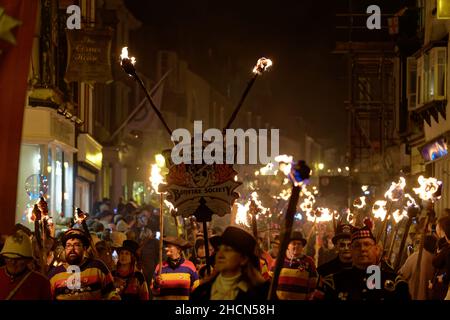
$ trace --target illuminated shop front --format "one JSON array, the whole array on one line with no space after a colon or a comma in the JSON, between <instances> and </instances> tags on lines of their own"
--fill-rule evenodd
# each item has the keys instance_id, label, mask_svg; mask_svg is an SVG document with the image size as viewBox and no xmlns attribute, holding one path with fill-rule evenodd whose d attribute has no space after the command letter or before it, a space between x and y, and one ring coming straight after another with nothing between
<instances>
[{"instance_id":1,"label":"illuminated shop front","mask_svg":"<svg viewBox=\"0 0 450 320\"><path fill-rule=\"evenodd\" d=\"M76 151L74 147L74 140L75 132L73 123L57 114L55 110L44 108L33 108L27 107L25 113L19 167L18 183L15 218L17 223L21 223L33 229L32 225L28 220L28 212L38 200L42 196L46 198L49 206L49 212L57 224L60 216L71 217L73 213L74 192L73 158Z\"/></svg>"}]
</instances>

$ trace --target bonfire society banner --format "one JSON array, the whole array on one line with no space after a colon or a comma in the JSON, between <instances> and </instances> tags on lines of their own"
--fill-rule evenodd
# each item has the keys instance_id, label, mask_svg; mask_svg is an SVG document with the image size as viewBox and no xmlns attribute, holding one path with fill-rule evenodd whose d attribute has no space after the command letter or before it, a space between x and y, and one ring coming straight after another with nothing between
<instances>
[{"instance_id":1,"label":"bonfire society banner","mask_svg":"<svg viewBox=\"0 0 450 320\"><path fill-rule=\"evenodd\" d=\"M231 207L236 199L239 197L238 193L233 191L242 183L233 180L237 173L234 169L232 165L224 164L215 164L211 165L201 164L181 164L171 166L166 177L167 185L161 186L159 191L168 192L166 199L174 205L177 210L177 214L186 217L192 216L200 205L200 200L205 201L205 205L214 213L221 216L231 212Z\"/></svg>"},{"instance_id":2,"label":"bonfire society banner","mask_svg":"<svg viewBox=\"0 0 450 320\"><path fill-rule=\"evenodd\" d=\"M66 30L68 52L67 67L65 77L66 82L78 81L81 82L92 82L107 83L112 81L111 62L110 56L112 37L112 32L107 29L84 29L80 30Z\"/></svg>"}]
</instances>

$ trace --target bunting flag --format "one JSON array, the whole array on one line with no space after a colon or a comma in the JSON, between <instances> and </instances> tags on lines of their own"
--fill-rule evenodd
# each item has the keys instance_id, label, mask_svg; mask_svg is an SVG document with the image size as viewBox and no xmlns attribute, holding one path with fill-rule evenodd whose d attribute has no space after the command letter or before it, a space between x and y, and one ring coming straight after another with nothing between
<instances>
[{"instance_id":1,"label":"bunting flag","mask_svg":"<svg viewBox=\"0 0 450 320\"><path fill-rule=\"evenodd\" d=\"M32 47L36 24L38 0L0 0L0 115L0 154L4 155L0 159L0 180L2 184L2 189L0 193L0 234L10 234L13 230L15 223L16 199L18 171L23 120L27 89L27 79L29 71Z\"/></svg>"}]
</instances>

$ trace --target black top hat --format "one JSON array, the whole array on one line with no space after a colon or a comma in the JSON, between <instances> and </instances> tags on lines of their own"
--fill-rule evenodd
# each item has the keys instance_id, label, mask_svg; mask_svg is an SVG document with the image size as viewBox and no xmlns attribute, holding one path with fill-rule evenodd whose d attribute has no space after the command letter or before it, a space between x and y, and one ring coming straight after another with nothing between
<instances>
[{"instance_id":1,"label":"black top hat","mask_svg":"<svg viewBox=\"0 0 450 320\"><path fill-rule=\"evenodd\" d=\"M171 244L176 246L183 250L192 247L192 245L186 240L179 238L171 236L167 237L164 237L163 240L164 243Z\"/></svg>"},{"instance_id":2,"label":"black top hat","mask_svg":"<svg viewBox=\"0 0 450 320\"><path fill-rule=\"evenodd\" d=\"M298 240L302 242L304 247L305 246L306 246L307 241L304 237L302 233L297 231L293 231L295 232L292 232L290 239L290 241Z\"/></svg>"},{"instance_id":3,"label":"black top hat","mask_svg":"<svg viewBox=\"0 0 450 320\"><path fill-rule=\"evenodd\" d=\"M74 229L70 229L65 232L61 239L61 241L64 247L66 246L66 242L70 239L78 239L82 241L84 247L89 247L90 243L88 238L84 232L82 230L73 228Z\"/></svg>"},{"instance_id":4,"label":"black top hat","mask_svg":"<svg viewBox=\"0 0 450 320\"><path fill-rule=\"evenodd\" d=\"M135 256L137 255L137 250L139 249L139 245L136 241L130 240L124 240L122 245L123 246L119 248L118 251L125 250L129 251L130 252Z\"/></svg>"},{"instance_id":5,"label":"black top hat","mask_svg":"<svg viewBox=\"0 0 450 320\"><path fill-rule=\"evenodd\" d=\"M336 245L337 241L341 239L349 239L350 241L353 232L355 231L355 227L350 224L339 224L336 229L336 232L333 238L332 239L333 244Z\"/></svg>"}]
</instances>

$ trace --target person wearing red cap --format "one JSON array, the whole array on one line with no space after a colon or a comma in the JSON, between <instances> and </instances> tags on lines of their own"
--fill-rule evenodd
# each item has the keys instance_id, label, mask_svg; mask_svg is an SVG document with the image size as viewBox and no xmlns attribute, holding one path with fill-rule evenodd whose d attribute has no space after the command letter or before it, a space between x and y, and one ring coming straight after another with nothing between
<instances>
[{"instance_id":1,"label":"person wearing red cap","mask_svg":"<svg viewBox=\"0 0 450 320\"><path fill-rule=\"evenodd\" d=\"M65 263L53 269L49 275L53 299L58 300L120 300L120 296L117 293L114 286L112 274L102 261L95 259L88 258L86 252L90 244L89 240L83 231L76 229L69 229L64 234L61 241L65 250Z\"/></svg>"},{"instance_id":2,"label":"person wearing red cap","mask_svg":"<svg viewBox=\"0 0 450 320\"><path fill-rule=\"evenodd\" d=\"M0 253L0 255L5 261L5 266L0 267L0 300L51 300L50 284L47 278L43 275L30 269L28 264L33 260L32 251L32 242L28 235L19 230L14 235L7 237L4 245Z\"/></svg>"},{"instance_id":3,"label":"person wearing red cap","mask_svg":"<svg viewBox=\"0 0 450 320\"><path fill-rule=\"evenodd\" d=\"M352 234L351 238L352 268L343 270L337 273L329 275L324 278L322 290L323 290L325 300L345 300L368 301L379 301L386 300L403 301L410 300L408 285L400 276L390 270L381 268L380 263L380 258L383 250L377 245L376 240L372 233L372 222L366 219L364 227L355 229ZM370 280L376 280L371 283Z\"/></svg>"}]
</instances>

